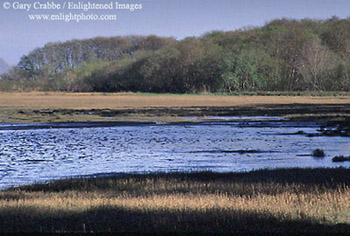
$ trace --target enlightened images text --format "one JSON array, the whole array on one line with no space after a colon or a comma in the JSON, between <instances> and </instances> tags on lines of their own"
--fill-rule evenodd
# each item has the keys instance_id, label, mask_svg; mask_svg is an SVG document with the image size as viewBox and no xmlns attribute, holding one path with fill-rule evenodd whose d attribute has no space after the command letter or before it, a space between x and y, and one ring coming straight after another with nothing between
<instances>
[{"instance_id":1,"label":"enlightened images text","mask_svg":"<svg viewBox=\"0 0 350 236\"><path fill-rule=\"evenodd\" d=\"M113 1L108 4L104 4L87 2L88 3L82 2L77 2L79 3L73 2L68 2L68 9L73 10L82 10L86 11L91 10L111 10L115 9L118 10L128 10L132 11L137 10L141 10L142 8L142 4L123 4L116 2L113 5Z\"/></svg>"},{"instance_id":2,"label":"enlightened images text","mask_svg":"<svg viewBox=\"0 0 350 236\"><path fill-rule=\"evenodd\" d=\"M94 10L126 10L133 11L142 9L142 4L129 4L115 2L105 3L78 2L65 2L63 4L52 2L40 3L42 2L26 3L14 2L9 6L10 8L12 4L12 9L16 10L20 10L29 11L33 9L36 10L60 10L64 9L73 10L81 10L85 11Z\"/></svg>"}]
</instances>

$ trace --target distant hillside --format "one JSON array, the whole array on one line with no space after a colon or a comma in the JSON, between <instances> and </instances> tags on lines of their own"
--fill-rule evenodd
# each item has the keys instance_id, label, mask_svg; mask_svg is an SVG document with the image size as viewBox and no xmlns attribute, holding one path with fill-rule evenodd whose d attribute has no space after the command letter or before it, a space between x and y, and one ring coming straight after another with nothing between
<instances>
[{"instance_id":1,"label":"distant hillside","mask_svg":"<svg viewBox=\"0 0 350 236\"><path fill-rule=\"evenodd\" d=\"M0 74L7 73L9 71L10 67L6 62L6 61L1 58L0 59Z\"/></svg>"},{"instance_id":2,"label":"distant hillside","mask_svg":"<svg viewBox=\"0 0 350 236\"><path fill-rule=\"evenodd\" d=\"M304 20L282 19L274 20L261 27L249 28L227 32L213 31L198 37L191 37L180 40L155 36L137 36L84 39L86 40L73 40L61 43L50 43L23 56L17 66L0 84L0 90L38 90L119 92L123 91L165 93L185 93L218 92L230 93L237 91L350 91L350 19L341 19L335 17L325 20L302 19Z\"/></svg>"}]
</instances>

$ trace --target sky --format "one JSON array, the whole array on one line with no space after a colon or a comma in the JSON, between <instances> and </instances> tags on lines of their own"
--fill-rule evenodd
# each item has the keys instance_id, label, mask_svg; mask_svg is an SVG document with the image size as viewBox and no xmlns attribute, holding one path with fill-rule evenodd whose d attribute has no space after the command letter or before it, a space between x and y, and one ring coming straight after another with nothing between
<instances>
[{"instance_id":1,"label":"sky","mask_svg":"<svg viewBox=\"0 0 350 236\"><path fill-rule=\"evenodd\" d=\"M191 36L199 36L214 30L220 30L227 31L239 29L244 27L261 26L274 19L284 18L303 19L301 18L325 19L335 16L342 18L350 18L350 0L0 0L0 58L5 59L10 65L16 65L22 56L39 47L43 47L48 42L63 42L68 40L90 38L101 36L150 35L169 36L181 39ZM93 14L99 17L103 15L115 15L117 20L105 21L84 21L76 22L33 20L29 20L30 15L39 14L58 15L61 14L82 14L86 15ZM112 4L113 10L90 10L86 12L79 10L67 9L69 3L81 3ZM123 4L142 4L142 9L132 11L115 9L116 2ZM63 7L65 4L65 9L55 10L33 9L34 7L39 8L40 3L52 2ZM17 9L24 4L32 4L29 11Z\"/></svg>"}]
</instances>

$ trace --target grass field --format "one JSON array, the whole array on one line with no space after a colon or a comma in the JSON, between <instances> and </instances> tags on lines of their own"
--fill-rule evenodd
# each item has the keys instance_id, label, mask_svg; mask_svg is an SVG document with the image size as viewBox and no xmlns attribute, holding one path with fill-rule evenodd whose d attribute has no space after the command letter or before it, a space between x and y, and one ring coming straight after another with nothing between
<instances>
[{"instance_id":1,"label":"grass field","mask_svg":"<svg viewBox=\"0 0 350 236\"><path fill-rule=\"evenodd\" d=\"M341 96L339 97L329 96L242 96L184 95L168 95L121 93L113 93L109 94L103 93L58 93L52 92L48 93L40 92L34 92L30 93L0 93L0 109L10 108L21 109L85 109L122 109L153 108L162 107L166 108L181 107L220 107L243 106L248 106L286 104L331 104L350 103L350 96Z\"/></svg>"},{"instance_id":2,"label":"grass field","mask_svg":"<svg viewBox=\"0 0 350 236\"><path fill-rule=\"evenodd\" d=\"M223 115L228 116L271 115L282 116L290 118L312 120L319 119L317 120L337 119L349 116L350 110L350 96L236 96L204 95L166 95L121 93L113 94L89 93L54 93L34 92L32 93L0 93L0 122L64 122L87 121L128 121L132 120L145 121L153 120L170 121L182 121L180 117L187 116L210 116Z\"/></svg>"},{"instance_id":3,"label":"grass field","mask_svg":"<svg viewBox=\"0 0 350 236\"><path fill-rule=\"evenodd\" d=\"M73 179L69 180L61 180L48 184L28 186L0 192L0 232L147 232L261 232L321 232L350 232L350 169L283 169L281 170L264 170L245 173L234 173L220 174L207 172L197 173L189 173L130 175L115 177Z\"/></svg>"}]
</instances>

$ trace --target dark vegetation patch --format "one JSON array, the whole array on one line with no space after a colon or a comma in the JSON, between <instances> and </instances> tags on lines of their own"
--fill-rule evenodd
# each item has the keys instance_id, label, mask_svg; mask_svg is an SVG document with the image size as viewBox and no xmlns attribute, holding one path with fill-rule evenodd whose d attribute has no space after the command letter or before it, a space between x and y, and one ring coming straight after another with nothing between
<instances>
[{"instance_id":1,"label":"dark vegetation patch","mask_svg":"<svg viewBox=\"0 0 350 236\"><path fill-rule=\"evenodd\" d=\"M158 180L164 179L170 181L174 180L189 181L197 181L206 182L210 181L235 182L248 184L253 183L266 183L270 182L284 184L303 184L310 187L315 186L325 186L328 188L335 188L340 185L350 186L350 169L344 168L320 168L310 169L293 168L289 169L258 170L245 173L216 173L212 172L174 173L161 173L139 174L116 174L110 173L103 177L103 174L97 176L83 176L80 178L67 179L54 181L48 184L37 184L15 188L12 190L39 191L48 191L57 192L69 190L75 190L86 191L98 189L104 190L114 186L117 181L124 180L135 180L138 182L143 183L149 179Z\"/></svg>"},{"instance_id":2,"label":"dark vegetation patch","mask_svg":"<svg viewBox=\"0 0 350 236\"><path fill-rule=\"evenodd\" d=\"M216 233L280 233L348 233L350 230L350 225L346 224L342 224L330 225L317 223L307 217L303 220L282 220L268 213L262 214L246 211L222 210L219 212L213 209L202 212L190 210L184 212L176 211L154 210L142 211L119 208L97 208L99 209L89 210L83 213L77 213L59 214L51 216L42 216L36 213L35 209L26 209L26 215L18 215L16 212L4 211L0 213L0 221L2 226L0 232L40 232L65 233L70 232L93 233L99 232L144 233Z\"/></svg>"},{"instance_id":3,"label":"dark vegetation patch","mask_svg":"<svg viewBox=\"0 0 350 236\"><path fill-rule=\"evenodd\" d=\"M326 136L335 136L350 137L350 118L348 117L347 116L344 120L338 121L329 121L326 126L322 126L320 129L321 133Z\"/></svg>"},{"instance_id":4,"label":"dark vegetation patch","mask_svg":"<svg viewBox=\"0 0 350 236\"><path fill-rule=\"evenodd\" d=\"M341 162L350 161L350 156L347 157L342 155L340 156L336 156L331 160L334 162Z\"/></svg>"},{"instance_id":5,"label":"dark vegetation patch","mask_svg":"<svg viewBox=\"0 0 350 236\"><path fill-rule=\"evenodd\" d=\"M325 152L323 150L319 149L315 149L312 153L312 156L315 157L320 158L325 157Z\"/></svg>"}]
</instances>

